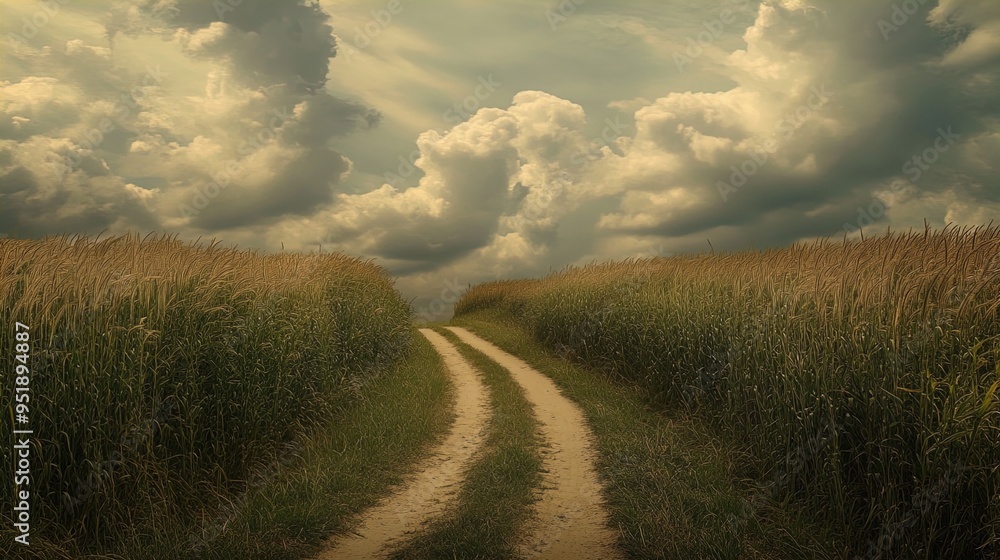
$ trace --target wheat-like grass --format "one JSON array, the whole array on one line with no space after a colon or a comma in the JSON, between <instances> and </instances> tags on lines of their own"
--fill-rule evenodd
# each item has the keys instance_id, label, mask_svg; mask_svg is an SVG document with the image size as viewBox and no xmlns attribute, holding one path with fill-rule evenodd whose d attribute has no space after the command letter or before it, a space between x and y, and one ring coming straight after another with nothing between
<instances>
[{"instance_id":1,"label":"wheat-like grass","mask_svg":"<svg viewBox=\"0 0 1000 560\"><path fill-rule=\"evenodd\" d=\"M340 254L268 254L180 242L171 236L129 236L98 239L65 236L34 240L0 239L0 324L12 329L16 320L32 327L31 426L36 435L31 486L37 523L31 532L56 539L74 537L85 546L125 537L129 526L148 529L164 518L194 520L209 513L228 492L238 490L253 468L272 459L280 446L325 419L350 395L350 388L408 352L411 310L379 266ZM0 354L5 402L11 402L12 351ZM0 485L0 502L13 503L11 483ZM12 414L4 414L0 421L4 433L11 433ZM4 447L4 471L11 472L9 446ZM10 528L9 510L0 515Z\"/></svg>"},{"instance_id":2,"label":"wheat-like grass","mask_svg":"<svg viewBox=\"0 0 1000 560\"><path fill-rule=\"evenodd\" d=\"M764 481L780 476L780 495L809 502L844 529L859 554L871 558L989 558L1000 550L1000 289L1000 226L899 233L838 244L823 240L782 249L650 259L567 268L542 279L493 282L473 287L456 303L456 316L486 309L514 315L540 340L629 382L640 384L664 407L687 406L746 446L749 473Z\"/></svg>"}]
</instances>

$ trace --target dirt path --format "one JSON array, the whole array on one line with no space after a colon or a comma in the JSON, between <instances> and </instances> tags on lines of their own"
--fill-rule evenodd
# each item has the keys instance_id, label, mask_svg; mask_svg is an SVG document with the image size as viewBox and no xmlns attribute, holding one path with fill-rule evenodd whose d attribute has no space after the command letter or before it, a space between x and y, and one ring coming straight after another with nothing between
<instances>
[{"instance_id":1,"label":"dirt path","mask_svg":"<svg viewBox=\"0 0 1000 560\"><path fill-rule=\"evenodd\" d=\"M547 452L543 450L543 490L540 501L536 505L536 515L522 550L526 557L538 556L547 559L615 559L623 557L616 545L617 535L609 528L607 514L602 505L601 488L594 466L596 455L590 443L592 437L581 410L571 401L560 393L554 382L522 361L462 328L447 327L463 341L510 371L514 379L525 389L526 397L534 406L542 434L548 445Z\"/></svg>"},{"instance_id":2,"label":"dirt path","mask_svg":"<svg viewBox=\"0 0 1000 560\"><path fill-rule=\"evenodd\" d=\"M456 419L444 441L432 451L431 456L417 466L415 475L408 478L399 491L389 496L365 513L355 535L346 536L333 543L317 560L330 560L369 559L382 557L410 533L420 528L422 524L445 511L456 498L474 454L484 441L484 427L490 414L488 393L478 374L443 336L429 329L419 329L443 358L456 389Z\"/></svg>"}]
</instances>

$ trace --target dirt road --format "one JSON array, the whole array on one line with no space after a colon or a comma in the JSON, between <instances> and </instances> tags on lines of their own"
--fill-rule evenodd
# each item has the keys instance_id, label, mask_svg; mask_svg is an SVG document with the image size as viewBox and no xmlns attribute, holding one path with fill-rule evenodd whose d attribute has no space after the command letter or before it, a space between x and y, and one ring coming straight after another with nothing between
<instances>
[{"instance_id":1,"label":"dirt road","mask_svg":"<svg viewBox=\"0 0 1000 560\"><path fill-rule=\"evenodd\" d=\"M624 558L617 547L617 535L608 525L608 516L602 505L601 488L594 464L596 456L591 444L592 437L581 410L560 392L554 382L522 361L462 328L447 327L465 343L481 352L509 371L535 410L544 444L542 455L543 476L531 522L522 539L521 556L527 558L586 560L615 560ZM456 420L445 440L418 467L415 474L396 492L365 513L356 534L336 540L318 560L362 559L383 558L409 535L453 506L465 475L484 439L484 428L490 415L488 394L476 371L443 336L428 329L419 330L442 356L456 387Z\"/></svg>"},{"instance_id":2,"label":"dirt road","mask_svg":"<svg viewBox=\"0 0 1000 560\"><path fill-rule=\"evenodd\" d=\"M541 432L548 445L543 457L543 487L531 529L526 536L523 550L524 556L549 559L608 560L622 557L616 545L617 535L609 528L607 514L602 505L601 488L594 464L596 454L591 445L592 437L581 410L560 392L554 382L521 360L462 328L447 327L465 343L486 355L509 371L515 380L524 388L527 398L533 405L541 426Z\"/></svg>"},{"instance_id":3,"label":"dirt road","mask_svg":"<svg viewBox=\"0 0 1000 560\"><path fill-rule=\"evenodd\" d=\"M420 329L421 334L427 338L443 358L456 390L455 421L444 441L431 452L430 456L416 467L416 474L410 477L400 489L366 512L355 534L335 541L317 560L369 560L382 557L423 524L444 512L454 502L475 453L483 443L485 426L490 414L488 393L478 374L443 336L429 329Z\"/></svg>"}]
</instances>

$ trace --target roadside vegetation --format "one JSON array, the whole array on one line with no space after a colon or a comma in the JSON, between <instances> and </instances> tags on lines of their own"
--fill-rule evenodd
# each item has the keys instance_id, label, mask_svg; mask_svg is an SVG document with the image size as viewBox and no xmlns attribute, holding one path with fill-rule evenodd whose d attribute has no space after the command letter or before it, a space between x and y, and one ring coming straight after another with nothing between
<instances>
[{"instance_id":1,"label":"roadside vegetation","mask_svg":"<svg viewBox=\"0 0 1000 560\"><path fill-rule=\"evenodd\" d=\"M763 557L778 528L817 516L831 532L830 542L846 542L825 548L832 557L976 559L1000 558L1000 226L891 234L859 241L819 241L776 250L650 259L570 268L542 279L493 282L471 288L456 305L456 324L466 326L529 361L543 358L490 323L514 325L544 349L601 373L601 378L562 374L557 364L543 365L586 409L601 442L603 471L611 479L612 515L624 524L629 551L646 556L686 557L669 539L691 529L690 537L710 558ZM601 428L614 404L603 398L610 388L583 390L583 381L596 384L610 380L680 426L669 439L628 443L627 431L647 431L644 423ZM669 495L675 482L696 496L689 508ZM651 526L636 511L663 511L663 530ZM809 531L778 530L811 551ZM616 457L618 445L634 450L627 460ZM743 497L736 501L726 484L731 479ZM690 449L693 460L685 461L676 445ZM788 549L785 557L819 557ZM753 526L764 526L760 548ZM650 461L662 461L662 467L647 471ZM804 517L787 515L796 510L812 512ZM637 411L633 421L650 417Z\"/></svg>"},{"instance_id":2,"label":"roadside vegetation","mask_svg":"<svg viewBox=\"0 0 1000 560\"><path fill-rule=\"evenodd\" d=\"M633 557L996 560L1000 547L1000 226L972 228L897 234L856 241L804 243L783 249L625 261L567 269L541 279L493 282L473 287L457 303L454 321L548 374L582 407L594 432L611 520ZM175 238L126 236L100 240L76 237L0 241L0 327L29 326L29 343L10 336L0 360L7 413L0 415L0 430L31 429L31 548L17 545L11 508L0 511L0 558L117 558L133 560L243 558L297 559L314 556L389 490L451 424L453 394L440 356L412 327L412 311L380 266L341 255L272 255L178 242ZM484 376L495 410L484 449L461 488L457 507L413 537L393 558L515 557L541 480L540 444L533 410L507 370L440 330ZM27 410L15 411L15 387L29 387ZM9 444L0 455L0 468L13 473L15 457ZM14 484L0 484L0 503L15 504Z\"/></svg>"},{"instance_id":3,"label":"roadside vegetation","mask_svg":"<svg viewBox=\"0 0 1000 560\"><path fill-rule=\"evenodd\" d=\"M339 517L370 501L406 459L448 422L439 411L447 384L434 352L421 342L415 348L410 309L379 266L341 255L261 255L253 252L183 244L172 238L127 236L99 240L63 237L40 240L0 240L0 324L12 330L16 321L31 327L29 426L32 430L30 549L15 544L10 508L0 512L0 557L81 558L89 554L120 554L129 558L211 558L221 550L258 552L220 545L239 523L279 540L268 546L281 548L308 527L335 531ZM284 473L323 471L333 458L346 470L307 483ZM295 493L304 504L277 514L286 520L270 518L281 494ZM4 372L15 371L13 342L0 356ZM0 484L0 503L14 504L13 484ZM14 412L0 414L0 431L13 433ZM316 442L338 442L344 457L334 458ZM2 469L13 472L10 446L4 447ZM12 403L13 383L2 383L3 402ZM169 542L183 532L185 547ZM262 527L265 519L280 521L275 527ZM326 489L315 497L308 488ZM349 496L331 495L338 488Z\"/></svg>"},{"instance_id":4,"label":"roadside vegetation","mask_svg":"<svg viewBox=\"0 0 1000 560\"><path fill-rule=\"evenodd\" d=\"M784 507L771 497L766 487L756 487L736 476L736 456L730 445L696 419L651 408L646 395L637 387L616 383L604 374L566 360L540 344L512 318L481 311L452 321L519 357L554 380L563 392L583 409L594 434L599 455L597 465L613 527L621 533L621 546L633 557L685 560L690 558L763 559L795 558L834 559L844 547L816 515L801 508Z\"/></svg>"},{"instance_id":5,"label":"roadside vegetation","mask_svg":"<svg viewBox=\"0 0 1000 560\"><path fill-rule=\"evenodd\" d=\"M228 507L193 528L183 528L153 546L125 552L123 558L160 560L187 558L230 560L234 558L265 558L275 560L299 560L312 557L327 549L329 536L346 534L353 529L358 516L389 494L424 454L440 440L453 421L453 389L442 360L424 337L414 331L412 354L358 389L356 395L342 403L325 424L297 440L298 457L291 463L278 460L253 477L249 489L234 502L237 507ZM176 552L166 547L167 543L177 547Z\"/></svg>"}]
</instances>

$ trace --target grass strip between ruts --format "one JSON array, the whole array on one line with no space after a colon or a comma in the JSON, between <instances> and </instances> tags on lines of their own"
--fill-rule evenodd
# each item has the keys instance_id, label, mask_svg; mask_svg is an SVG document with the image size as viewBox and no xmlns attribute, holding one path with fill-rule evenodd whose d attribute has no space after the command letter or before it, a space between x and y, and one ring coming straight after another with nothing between
<instances>
[{"instance_id":1,"label":"grass strip between ruts","mask_svg":"<svg viewBox=\"0 0 1000 560\"><path fill-rule=\"evenodd\" d=\"M454 511L432 524L392 556L393 560L453 558L515 558L522 530L530 517L530 508L541 479L541 461L536 420L531 406L520 387L506 370L485 356L462 343L454 333L439 327L435 329L458 348L463 357L482 374L483 381L490 391L493 414L489 424L487 438L479 459L471 468L460 492L457 506Z\"/></svg>"}]
</instances>

